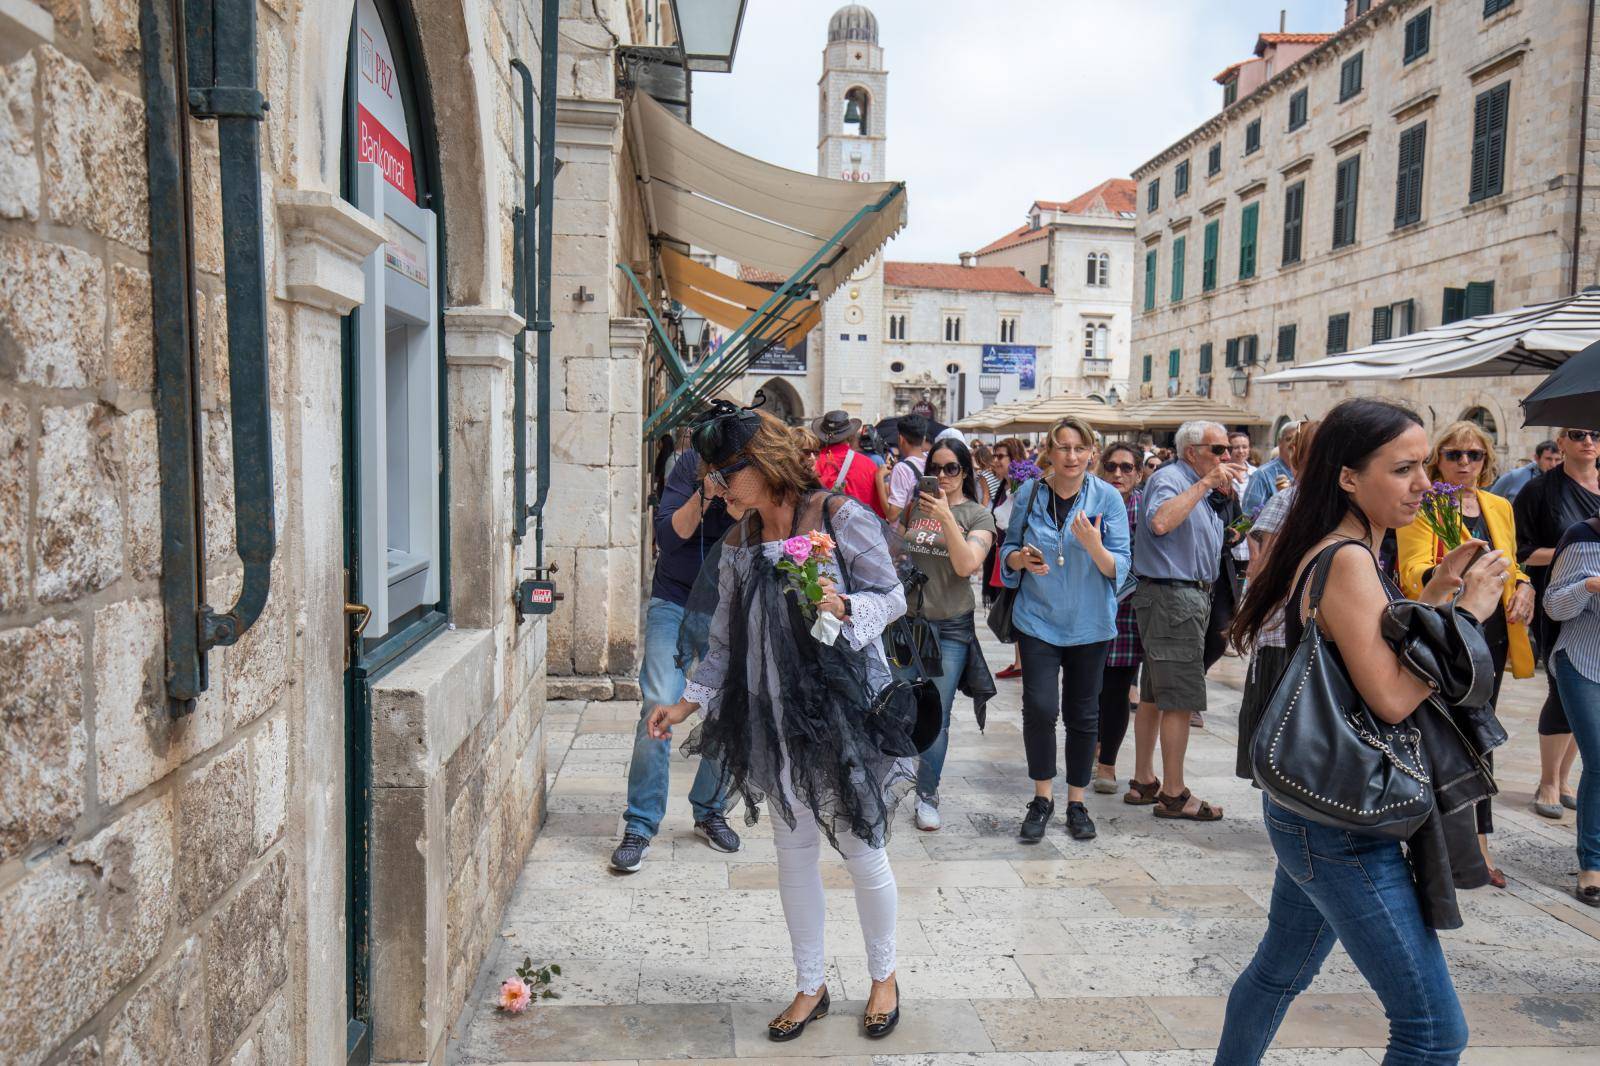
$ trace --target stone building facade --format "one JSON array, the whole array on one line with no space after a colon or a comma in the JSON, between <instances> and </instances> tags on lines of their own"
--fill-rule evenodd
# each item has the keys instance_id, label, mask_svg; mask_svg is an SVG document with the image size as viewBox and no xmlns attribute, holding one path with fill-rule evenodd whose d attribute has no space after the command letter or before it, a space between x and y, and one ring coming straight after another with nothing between
<instances>
[{"instance_id":1,"label":"stone building facade","mask_svg":"<svg viewBox=\"0 0 1600 1066\"><path fill-rule=\"evenodd\" d=\"M537 428L531 391L526 427L513 423L516 343L527 323L516 311L513 210L523 205L522 88L511 59L531 67L538 109L544 10L514 0L263 0L257 7L257 82L267 101L260 151L275 551L265 611L235 644L208 652L209 686L188 706L169 700L164 632L193 620L163 616L162 468L157 443L152 288L176 267L153 251L139 13L135 0L0 0L0 555L0 1061L18 1066L103 1063L327 1065L352 1061L438 1064L543 813L546 674L632 669L641 568L638 435L644 333L612 264L641 254L643 225L626 165L614 49L658 38L668 4L618 0L561 4L553 254L552 483L546 538L564 600L555 616L519 618L513 594L535 561L535 536L513 536L514 481L538 470L513 468L513 437ZM206 602L225 610L241 583L234 491L233 445L228 305L251 279L226 276L216 123L190 121ZM349 381L374 335L420 357L383 364L438 396L437 415L401 423L422 459L398 468L360 421L373 407ZM380 521L351 492L354 473L373 469L397 477L421 512L419 605L405 616L392 539L385 584ZM350 555L353 540L378 528L378 578L394 611L357 632L372 554ZM435 296L406 311L373 302L374 282L402 276ZM388 95L394 111L368 114L368 83Z\"/></svg>"},{"instance_id":2,"label":"stone building facade","mask_svg":"<svg viewBox=\"0 0 1600 1066\"><path fill-rule=\"evenodd\" d=\"M1053 293L1052 350L1047 395L1071 392L1112 402L1130 395L1131 363L1130 354L1134 260L1134 183L1127 179L1111 179L1067 202L1035 201L1024 225L978 250L975 261L982 266L1010 266Z\"/></svg>"},{"instance_id":3,"label":"stone building facade","mask_svg":"<svg viewBox=\"0 0 1600 1066\"><path fill-rule=\"evenodd\" d=\"M1236 399L1270 420L1319 415L1347 395L1382 395L1414 405L1431 431L1463 416L1477 419L1495 434L1502 461L1528 456L1547 428L1523 428L1516 400L1533 386L1534 378L1462 378L1404 382L1260 384L1251 380L1262 373L1458 318L1565 296L1600 279L1600 246L1596 240L1600 79L1591 78L1591 99L1582 99L1590 5L1532 0L1391 0L1346 6L1346 25L1139 168L1132 350L1142 388L1154 394L1196 392ZM1587 127L1586 159L1579 151Z\"/></svg>"}]
</instances>

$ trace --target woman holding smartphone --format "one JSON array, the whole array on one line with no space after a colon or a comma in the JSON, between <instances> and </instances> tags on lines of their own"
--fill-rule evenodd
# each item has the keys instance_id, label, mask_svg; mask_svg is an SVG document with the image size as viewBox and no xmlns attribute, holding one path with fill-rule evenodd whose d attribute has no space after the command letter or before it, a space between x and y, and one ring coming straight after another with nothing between
<instances>
[{"instance_id":1,"label":"woman holding smartphone","mask_svg":"<svg viewBox=\"0 0 1600 1066\"><path fill-rule=\"evenodd\" d=\"M1027 844L1040 841L1054 812L1053 781L1056 775L1055 722L1064 717L1068 792L1067 829L1075 840L1091 840L1097 832L1083 802L1095 765L1101 678L1108 647L1116 633L1117 591L1129 571L1131 550L1126 503L1117 489L1089 473L1095 452L1094 430L1080 418L1058 420L1047 437L1051 473L1018 491L1002 551L1004 584L1018 590L1012 609L1023 673L1023 735L1029 771L1035 789L1018 836Z\"/></svg>"},{"instance_id":2,"label":"woman holding smartphone","mask_svg":"<svg viewBox=\"0 0 1600 1066\"><path fill-rule=\"evenodd\" d=\"M1497 703L1508 659L1514 678L1532 678L1534 662L1527 626L1533 615L1534 599L1531 578L1515 564L1517 538L1511 502L1486 490L1496 477L1493 446L1480 426L1470 421L1458 421L1448 426L1434 442L1427 469L1434 481L1460 486L1460 508L1466 535L1504 552L1511 561L1498 607L1482 620L1485 639L1491 651L1495 672L1491 703ZM1398 580L1404 594L1416 599L1446 553L1444 545L1423 522L1415 522L1396 530ZM1494 831L1490 798L1478 803L1476 813L1479 844L1490 872L1491 885L1506 888L1505 876L1490 860L1487 836ZM1492 769L1493 752L1484 755Z\"/></svg>"},{"instance_id":3,"label":"woman holding smartphone","mask_svg":"<svg viewBox=\"0 0 1600 1066\"><path fill-rule=\"evenodd\" d=\"M970 578L980 570L996 536L992 513L975 499L975 473L970 453L963 443L949 438L937 444L928 459L917 496L906 510L905 546L908 554L928 581L910 597L909 617L925 619L938 637L940 663L938 673L931 675L942 701L942 724L937 740L919 757L915 825L923 832L941 828L938 790L948 747L951 712L957 688L972 658L983 659L974 626L975 599ZM902 676L915 677L915 664L901 667Z\"/></svg>"}]
</instances>

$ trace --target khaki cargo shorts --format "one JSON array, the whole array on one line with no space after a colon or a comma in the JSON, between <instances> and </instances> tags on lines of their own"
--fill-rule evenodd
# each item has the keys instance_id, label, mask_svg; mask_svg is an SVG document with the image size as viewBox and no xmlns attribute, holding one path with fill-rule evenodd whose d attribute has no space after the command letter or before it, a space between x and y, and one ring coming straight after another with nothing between
<instances>
[{"instance_id":1,"label":"khaki cargo shorts","mask_svg":"<svg viewBox=\"0 0 1600 1066\"><path fill-rule=\"evenodd\" d=\"M1206 711L1207 699L1203 654L1206 628L1211 613L1211 597L1209 591L1193 586L1166 585L1142 580L1132 597L1144 652L1144 660L1140 683L1140 701L1154 703L1164 711Z\"/></svg>"}]
</instances>

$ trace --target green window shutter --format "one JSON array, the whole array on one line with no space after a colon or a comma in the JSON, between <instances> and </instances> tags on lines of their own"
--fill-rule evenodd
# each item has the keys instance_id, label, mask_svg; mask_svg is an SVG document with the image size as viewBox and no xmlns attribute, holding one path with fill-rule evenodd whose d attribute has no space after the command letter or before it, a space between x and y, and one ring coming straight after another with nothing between
<instances>
[{"instance_id":1,"label":"green window shutter","mask_svg":"<svg viewBox=\"0 0 1600 1066\"><path fill-rule=\"evenodd\" d=\"M1181 350L1176 348L1169 351L1168 371L1167 375L1169 379L1175 379L1179 377L1181 365Z\"/></svg>"},{"instance_id":2,"label":"green window shutter","mask_svg":"<svg viewBox=\"0 0 1600 1066\"><path fill-rule=\"evenodd\" d=\"M1259 211L1259 203L1253 203L1244 207L1241 218L1241 237L1239 275L1240 279L1253 278L1256 273L1256 252Z\"/></svg>"},{"instance_id":3,"label":"green window shutter","mask_svg":"<svg viewBox=\"0 0 1600 1066\"><path fill-rule=\"evenodd\" d=\"M1202 291L1213 291L1217 284L1217 266L1220 226L1220 220L1213 220L1206 225L1204 232L1202 286Z\"/></svg>"},{"instance_id":4,"label":"green window shutter","mask_svg":"<svg viewBox=\"0 0 1600 1066\"><path fill-rule=\"evenodd\" d=\"M1285 191L1285 201L1282 264L1289 265L1300 261L1302 254L1302 242L1305 182L1301 181L1289 186Z\"/></svg>"},{"instance_id":5,"label":"green window shutter","mask_svg":"<svg viewBox=\"0 0 1600 1066\"><path fill-rule=\"evenodd\" d=\"M1198 372L1203 375L1210 374L1212 370L1213 358L1213 343L1205 342L1199 347Z\"/></svg>"},{"instance_id":6,"label":"green window shutter","mask_svg":"<svg viewBox=\"0 0 1600 1066\"><path fill-rule=\"evenodd\" d=\"M1388 305L1373 308L1372 322L1371 343L1378 343L1390 339L1392 326L1392 310Z\"/></svg>"},{"instance_id":7,"label":"green window shutter","mask_svg":"<svg viewBox=\"0 0 1600 1066\"><path fill-rule=\"evenodd\" d=\"M1421 218L1423 175L1426 135L1425 121L1402 132L1399 142L1395 216L1395 228L1417 222Z\"/></svg>"},{"instance_id":8,"label":"green window shutter","mask_svg":"<svg viewBox=\"0 0 1600 1066\"><path fill-rule=\"evenodd\" d=\"M1470 174L1469 201L1474 202L1502 193L1504 184L1504 157L1508 116L1510 82L1505 82L1479 95L1475 100L1473 146Z\"/></svg>"},{"instance_id":9,"label":"green window shutter","mask_svg":"<svg viewBox=\"0 0 1600 1066\"><path fill-rule=\"evenodd\" d=\"M1240 355L1242 364L1246 366L1256 365L1258 361L1258 335L1249 335L1241 338Z\"/></svg>"},{"instance_id":10,"label":"green window shutter","mask_svg":"<svg viewBox=\"0 0 1600 1066\"><path fill-rule=\"evenodd\" d=\"M1147 212L1155 212L1159 206L1159 178L1150 181L1147 187Z\"/></svg>"},{"instance_id":11,"label":"green window shutter","mask_svg":"<svg viewBox=\"0 0 1600 1066\"><path fill-rule=\"evenodd\" d=\"M1144 311L1152 311L1155 306L1155 292L1157 272L1157 252L1154 248L1146 253L1145 270Z\"/></svg>"},{"instance_id":12,"label":"green window shutter","mask_svg":"<svg viewBox=\"0 0 1600 1066\"><path fill-rule=\"evenodd\" d=\"M1297 326L1292 324L1278 327L1278 342L1277 361L1282 362L1293 361L1295 357Z\"/></svg>"},{"instance_id":13,"label":"green window shutter","mask_svg":"<svg viewBox=\"0 0 1600 1066\"><path fill-rule=\"evenodd\" d=\"M1333 237L1333 247L1337 249L1355 243L1357 228L1357 210L1359 191L1359 155L1354 155L1338 163L1336 168Z\"/></svg>"},{"instance_id":14,"label":"green window shutter","mask_svg":"<svg viewBox=\"0 0 1600 1066\"><path fill-rule=\"evenodd\" d=\"M1171 286L1171 301L1176 302L1183 300L1186 251L1186 238L1180 236L1174 240L1172 251Z\"/></svg>"},{"instance_id":15,"label":"green window shutter","mask_svg":"<svg viewBox=\"0 0 1600 1066\"><path fill-rule=\"evenodd\" d=\"M1348 351L1349 315L1347 312L1329 316L1327 330L1327 345L1326 352L1330 355L1339 354Z\"/></svg>"},{"instance_id":16,"label":"green window shutter","mask_svg":"<svg viewBox=\"0 0 1600 1066\"><path fill-rule=\"evenodd\" d=\"M1456 288L1446 287L1443 292L1441 324L1448 324L1467 317L1466 308L1466 290L1462 288Z\"/></svg>"},{"instance_id":17,"label":"green window shutter","mask_svg":"<svg viewBox=\"0 0 1600 1066\"><path fill-rule=\"evenodd\" d=\"M1143 356L1142 363L1142 380L1149 383L1152 379L1152 370L1153 356L1147 353Z\"/></svg>"},{"instance_id":18,"label":"green window shutter","mask_svg":"<svg viewBox=\"0 0 1600 1066\"><path fill-rule=\"evenodd\" d=\"M1225 343L1225 359L1224 364L1225 368L1233 368L1239 366L1239 358L1240 338L1229 338Z\"/></svg>"},{"instance_id":19,"label":"green window shutter","mask_svg":"<svg viewBox=\"0 0 1600 1066\"><path fill-rule=\"evenodd\" d=\"M1487 282L1471 282L1465 288L1464 306L1466 318L1494 313L1494 281Z\"/></svg>"}]
</instances>

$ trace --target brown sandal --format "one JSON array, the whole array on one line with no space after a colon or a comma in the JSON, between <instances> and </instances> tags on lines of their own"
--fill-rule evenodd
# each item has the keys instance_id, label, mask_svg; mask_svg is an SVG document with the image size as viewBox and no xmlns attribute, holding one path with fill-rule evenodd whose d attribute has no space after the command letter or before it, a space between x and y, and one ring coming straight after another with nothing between
<instances>
[{"instance_id":1,"label":"brown sandal","mask_svg":"<svg viewBox=\"0 0 1600 1066\"><path fill-rule=\"evenodd\" d=\"M1159 793L1155 798L1156 806L1153 812L1154 816L1160 818L1191 820L1202 822L1219 821L1223 815L1221 810L1213 807L1207 802L1200 800L1197 812L1190 813L1185 810L1186 805L1191 796L1191 790L1186 788L1181 795L1174 797Z\"/></svg>"},{"instance_id":2,"label":"brown sandal","mask_svg":"<svg viewBox=\"0 0 1600 1066\"><path fill-rule=\"evenodd\" d=\"M1123 802L1132 805L1150 805L1156 803L1160 792L1160 783L1159 778L1148 783L1141 783L1134 779L1130 779L1129 791L1123 795Z\"/></svg>"}]
</instances>

